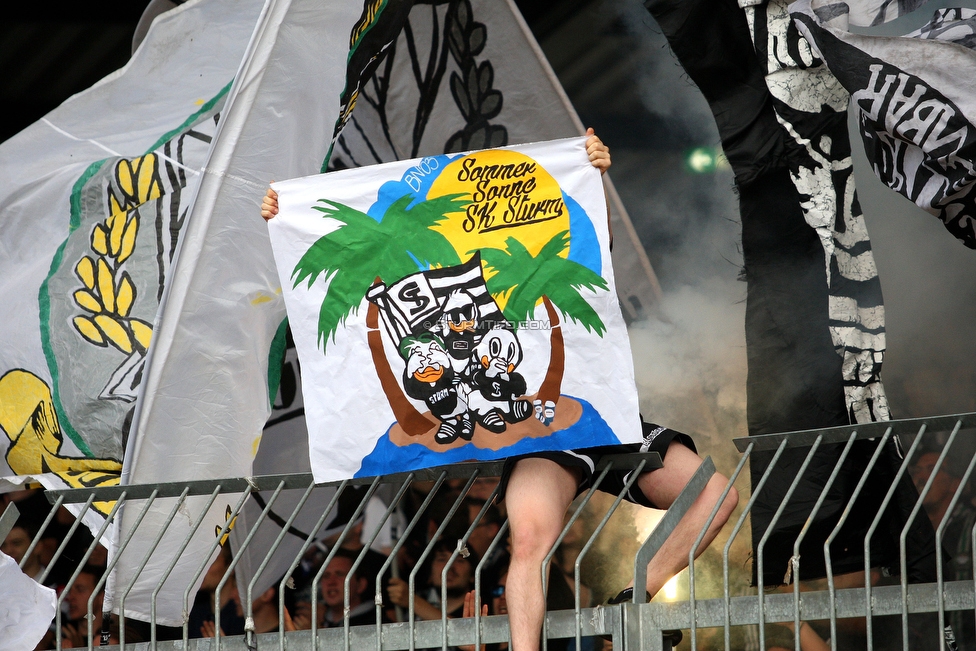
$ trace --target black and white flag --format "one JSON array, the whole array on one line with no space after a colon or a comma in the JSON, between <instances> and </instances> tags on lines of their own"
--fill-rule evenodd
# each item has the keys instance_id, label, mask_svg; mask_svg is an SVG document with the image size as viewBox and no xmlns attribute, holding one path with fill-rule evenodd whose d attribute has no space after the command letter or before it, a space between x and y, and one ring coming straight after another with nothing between
<instances>
[{"instance_id":1,"label":"black and white flag","mask_svg":"<svg viewBox=\"0 0 976 651\"><path fill-rule=\"evenodd\" d=\"M888 404L880 376L885 348L884 309L880 282L864 220L855 189L850 142L847 127L848 93L800 35L789 15L787 0L771 0L764 4L745 8L760 65L763 69L776 119L795 144L786 158L805 222L814 229L823 248L826 274L828 323L832 343L841 358L845 400L852 424L890 419Z\"/></svg>"},{"instance_id":2,"label":"black and white flag","mask_svg":"<svg viewBox=\"0 0 976 651\"><path fill-rule=\"evenodd\" d=\"M782 0L743 1L744 13L735 0L646 0L645 4L665 34L674 53L710 104L726 155L734 171L741 216L744 275L748 285L746 312L748 423L751 436L889 419L880 373L884 349L884 312L878 276L854 186L847 123L848 93L798 31ZM785 451L756 499L751 514L754 559L763 539L763 566L755 565L753 580L767 586L791 581L798 575L789 573L794 542L809 518L842 446L822 446L775 525L772 521L808 451L798 448ZM865 440L852 450L800 546L802 580L826 576L823 542L844 511L876 443ZM879 508L899 462L892 444L831 545L832 570L837 574L864 569L863 542L867 527ZM910 582L934 578L934 530L925 531L914 529L905 550ZM901 531L918 493L904 480L884 516L883 532ZM899 556L897 536L879 534L872 539L871 560L878 567L896 564ZM749 461L754 485L768 467L772 453L755 453ZM866 13L891 18L881 7Z\"/></svg>"},{"instance_id":3,"label":"black and white flag","mask_svg":"<svg viewBox=\"0 0 976 651\"><path fill-rule=\"evenodd\" d=\"M798 27L816 54L850 93L864 147L876 175L890 187L942 221L949 232L970 248L976 248L976 96L973 92L973 76L976 71L976 53L973 49L976 12L969 9L939 9L927 25L903 37L864 36L847 31L850 21L846 3L823 0L799 0L789 7Z\"/></svg>"}]
</instances>

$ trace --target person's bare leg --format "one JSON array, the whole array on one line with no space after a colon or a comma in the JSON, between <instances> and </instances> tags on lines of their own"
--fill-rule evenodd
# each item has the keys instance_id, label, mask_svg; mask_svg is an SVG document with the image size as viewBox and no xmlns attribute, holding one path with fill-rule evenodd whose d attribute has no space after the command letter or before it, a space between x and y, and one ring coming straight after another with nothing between
<instances>
[{"instance_id":1,"label":"person's bare leg","mask_svg":"<svg viewBox=\"0 0 976 651\"><path fill-rule=\"evenodd\" d=\"M575 496L578 483L577 473L547 459L529 458L518 461L510 477L506 490L505 499L511 532L511 556L506 584L506 596L513 651L536 651L540 645L540 636L545 609L541 571L542 563L563 527L565 513Z\"/></svg>"},{"instance_id":2,"label":"person's bare leg","mask_svg":"<svg viewBox=\"0 0 976 651\"><path fill-rule=\"evenodd\" d=\"M647 574L647 591L652 595L656 594L671 577L687 567L689 551L719 499L728 479L716 472L711 478L703 491L655 556L649 566ZM652 503L662 508L669 508L703 461L700 457L682 444L672 441L665 456L663 468L642 474L638 479L638 486ZM696 553L696 557L709 545L727 521L738 502L738 492L732 487L715 518L710 525Z\"/></svg>"}]
</instances>

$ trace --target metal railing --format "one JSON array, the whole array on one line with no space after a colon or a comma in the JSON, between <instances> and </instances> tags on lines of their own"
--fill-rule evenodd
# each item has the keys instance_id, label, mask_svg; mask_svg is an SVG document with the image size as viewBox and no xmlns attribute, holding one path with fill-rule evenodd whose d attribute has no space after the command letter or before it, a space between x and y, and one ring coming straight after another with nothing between
<instances>
[{"instance_id":1,"label":"metal railing","mask_svg":"<svg viewBox=\"0 0 976 651\"><path fill-rule=\"evenodd\" d=\"M897 617L901 648L910 648L910 617L928 613L939 622L930 648L947 648L943 630L949 622L974 622L974 581L944 576L942 547L953 516L967 498L976 458L967 430L976 427L976 413L742 438L734 441L740 455L720 498L690 549L697 550L725 498L746 467L764 453L763 462L753 467L753 491L712 545L714 555L721 544L721 597L699 598L697 583L717 571L706 569L690 550L686 575L688 600L588 606L582 602L583 565L638 474L662 466L657 453L603 457L595 472L592 487L575 501L565 526L540 568L546 585L546 568L583 512L594 509L594 496L610 469L636 469L626 487L592 519L595 523L573 562L574 608L547 612L542 641L565 640L583 650L586 638L608 636L616 649L656 651L672 648L665 631L682 630L691 649L772 648L766 625L791 623L794 648L808 650L800 636L805 623L815 622L832 650L842 648L838 622L864 621L866 649L876 649L877 617ZM508 522L503 520L487 551L474 568L474 617L448 618L448 570L468 553L470 539L497 495L497 486L468 524L441 571L440 619L419 620L414 607L421 568L466 500L477 477L499 477L503 462L461 464L382 477L335 482L335 493L321 513L277 585L280 632L285 630L285 596L293 573L316 547L319 533L346 490L362 492L361 500L316 569L312 579L310 630L256 634L251 624L243 635L196 639L185 621L179 639L162 639L155 621L149 622L149 649L293 649L415 649L508 644L508 617L481 614L486 561L507 540ZM157 549L161 532L142 561L140 572L153 553L173 555L151 597L154 617L157 595L216 499L222 495L240 495L183 595L184 613L189 612L193 588L249 499L259 492L271 493L247 536L238 544L214 594L230 581L262 520L273 516L275 503L285 491L301 491L299 499L240 596L248 622L256 584L316 486L308 473L156 485L46 491L52 506L21 562L22 568L61 506L82 505L67 534L71 537L94 502L115 502L102 528L108 527L123 503L139 504L136 524L108 564L87 604L89 622L95 616L95 598L151 504L164 498L176 498L165 522L169 527L187 498L200 495L209 501L177 550ZM880 464L886 463L885 451L900 435L912 440L897 468L863 540L864 586L839 586L832 566L833 544ZM872 585L872 543L894 533L878 527L917 452L932 439L939 441L940 454L897 539L899 584ZM942 520L935 524L937 580L909 585L907 552L911 527L926 515L922 506L950 454L960 466L959 448L966 450L965 467ZM381 529L397 517L407 491L419 485L427 492L411 518L400 523L400 533L375 579L375 625L350 625L351 581ZM381 488L387 492L386 509L371 531L362 534L363 545L343 583L343 626L321 629L318 589L324 573L354 529L369 499ZM396 561L444 485L451 480L463 483L406 576L410 604L390 619L391 603L384 603L383 578L403 571ZM630 561L635 595L644 595L647 566L716 471L708 457ZM820 492L803 507L806 520L793 542L785 584L793 589L772 593L765 584L769 539L785 514L795 518L797 490L808 490L812 480ZM730 557L759 500L768 500L771 477L778 487L765 532L753 531L754 586L732 577ZM818 515L842 476L847 481L846 504L830 530L810 535ZM800 550L813 537L822 547L826 585L805 585ZM61 604L99 543L98 532L57 598L56 644L61 648ZM869 445L874 452L850 474L852 453L856 445ZM18 513L12 503L0 519L0 540L12 526ZM783 460L789 451L800 464L784 481ZM131 584L116 587L118 611L123 612ZM66 537L49 563L42 583L67 546ZM976 527L967 529L970 554L976 547ZM819 461L830 445L834 461L829 468ZM127 644L124 618L119 619L119 643ZM98 631L88 631L88 648L98 645ZM220 629L220 604L214 608L216 629Z\"/></svg>"}]
</instances>

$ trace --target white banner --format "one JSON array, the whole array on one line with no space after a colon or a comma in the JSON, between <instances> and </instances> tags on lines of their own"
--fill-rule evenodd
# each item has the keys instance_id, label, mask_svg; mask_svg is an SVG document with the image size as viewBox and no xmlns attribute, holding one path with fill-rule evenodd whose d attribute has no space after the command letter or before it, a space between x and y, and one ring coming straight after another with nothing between
<instances>
[{"instance_id":1,"label":"white banner","mask_svg":"<svg viewBox=\"0 0 976 651\"><path fill-rule=\"evenodd\" d=\"M5 586L0 593L0 651L33 651L47 631L56 613L57 595L53 589L40 585L21 570L14 559L0 551L0 585Z\"/></svg>"},{"instance_id":2,"label":"white banner","mask_svg":"<svg viewBox=\"0 0 976 651\"><path fill-rule=\"evenodd\" d=\"M397 162L276 183L281 211L269 226L292 329L301 361L312 471L317 482L397 472L472 459L495 459L541 449L566 449L641 441L631 353L615 291L608 247L607 206L599 172L588 163L583 137L545 143Z\"/></svg>"}]
</instances>

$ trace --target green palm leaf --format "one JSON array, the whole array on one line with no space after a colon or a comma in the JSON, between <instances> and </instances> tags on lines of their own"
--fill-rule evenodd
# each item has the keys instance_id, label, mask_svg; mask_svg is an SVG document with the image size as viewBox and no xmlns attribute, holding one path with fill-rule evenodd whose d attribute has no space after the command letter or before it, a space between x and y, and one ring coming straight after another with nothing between
<instances>
[{"instance_id":1,"label":"green palm leaf","mask_svg":"<svg viewBox=\"0 0 976 651\"><path fill-rule=\"evenodd\" d=\"M521 283L523 278L523 270L532 264L533 259L525 247L515 238L509 237L506 241L506 250L490 248L481 249L481 256L486 265L487 271L495 272L486 282L489 292L494 295L503 294Z\"/></svg>"},{"instance_id":2,"label":"green palm leaf","mask_svg":"<svg viewBox=\"0 0 976 651\"><path fill-rule=\"evenodd\" d=\"M522 244L513 238L506 239L506 250L492 249L482 249L482 257L496 273L487 282L490 292L495 295L510 291L504 312L506 319L515 324L533 317L538 302L542 296L548 296L550 300L560 311L564 318L568 318L601 336L606 329L599 316L580 294L580 289L599 290L608 290L608 285L603 277L584 266L560 256L569 244L569 234L564 230L548 241L536 256L531 256Z\"/></svg>"},{"instance_id":3,"label":"green palm leaf","mask_svg":"<svg viewBox=\"0 0 976 651\"><path fill-rule=\"evenodd\" d=\"M320 200L321 206L313 206L315 210L322 212L324 217L336 219L345 225L318 239L306 252L298 262L292 274L295 288L303 281L307 281L309 288L322 273L327 276L339 269L349 256L349 250L379 243L380 224L370 216L343 204Z\"/></svg>"},{"instance_id":4,"label":"green palm leaf","mask_svg":"<svg viewBox=\"0 0 976 651\"><path fill-rule=\"evenodd\" d=\"M457 194L419 203L411 209L406 208L415 197L409 194L392 203L379 222L367 214L337 202L322 200L314 208L327 217L341 221L343 225L317 240L302 256L292 273L294 288L304 282L310 287L320 277L329 281L328 290L320 309L318 325L318 342L324 351L329 340L334 341L339 326L358 309L367 291L377 277L389 284L418 271L432 266L460 264L459 258L448 240L432 228L444 220L447 213L463 210L464 201Z\"/></svg>"},{"instance_id":5,"label":"green palm leaf","mask_svg":"<svg viewBox=\"0 0 976 651\"><path fill-rule=\"evenodd\" d=\"M447 195L420 202L408 210L407 207L413 199L413 195L408 194L393 203L385 213L383 219L380 223L394 238L406 238L400 244L427 267L439 265L444 266L460 264L460 260L450 242L434 228L447 220L447 215L451 213L463 212L465 207L470 201L467 195L457 194Z\"/></svg>"}]
</instances>

